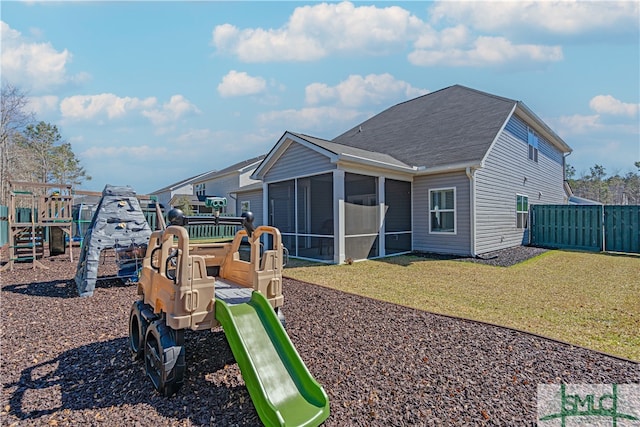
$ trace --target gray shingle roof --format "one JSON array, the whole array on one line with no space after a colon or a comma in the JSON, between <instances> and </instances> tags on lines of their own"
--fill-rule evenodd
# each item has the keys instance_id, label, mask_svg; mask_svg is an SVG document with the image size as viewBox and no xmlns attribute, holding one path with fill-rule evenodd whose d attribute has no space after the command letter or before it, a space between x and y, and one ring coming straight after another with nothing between
<instances>
[{"instance_id":1,"label":"gray shingle roof","mask_svg":"<svg viewBox=\"0 0 640 427\"><path fill-rule=\"evenodd\" d=\"M334 143L389 156L407 165L428 168L461 163L480 163L515 106L517 101L482 92L459 85L454 85L393 106L358 125L332 140Z\"/></svg>"}]
</instances>

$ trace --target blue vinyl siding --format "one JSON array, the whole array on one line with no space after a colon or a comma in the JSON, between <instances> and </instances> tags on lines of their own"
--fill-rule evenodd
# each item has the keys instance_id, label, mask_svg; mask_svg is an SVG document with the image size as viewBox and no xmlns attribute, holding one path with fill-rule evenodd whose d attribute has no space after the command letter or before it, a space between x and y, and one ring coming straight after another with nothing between
<instances>
[{"instance_id":1,"label":"blue vinyl siding","mask_svg":"<svg viewBox=\"0 0 640 427\"><path fill-rule=\"evenodd\" d=\"M553 145L539 134L537 134L537 142L535 146L539 151L539 155L543 154L549 159L557 163L562 164L563 160L563 155L560 151L553 147ZM528 125L522 120L516 116L512 116L505 127L505 131L510 132L514 137L528 144Z\"/></svg>"}]
</instances>

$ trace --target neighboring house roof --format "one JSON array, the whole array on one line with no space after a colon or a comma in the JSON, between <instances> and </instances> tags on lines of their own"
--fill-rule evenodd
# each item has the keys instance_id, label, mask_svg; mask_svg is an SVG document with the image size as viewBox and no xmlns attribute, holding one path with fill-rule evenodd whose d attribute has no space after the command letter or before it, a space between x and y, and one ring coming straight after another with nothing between
<instances>
[{"instance_id":1,"label":"neighboring house roof","mask_svg":"<svg viewBox=\"0 0 640 427\"><path fill-rule=\"evenodd\" d=\"M235 172L242 172L251 167L260 163L265 157L265 155L261 155L251 159L245 160L237 163L218 171L212 171L201 175L196 178L193 183L207 181Z\"/></svg>"},{"instance_id":2,"label":"neighboring house roof","mask_svg":"<svg viewBox=\"0 0 640 427\"><path fill-rule=\"evenodd\" d=\"M602 203L600 202L572 195L568 198L568 203L572 205L602 205Z\"/></svg>"},{"instance_id":3,"label":"neighboring house roof","mask_svg":"<svg viewBox=\"0 0 640 427\"><path fill-rule=\"evenodd\" d=\"M230 191L230 193L242 193L252 191L262 190L263 186L263 182L255 182L255 183L244 186Z\"/></svg>"},{"instance_id":4,"label":"neighboring house roof","mask_svg":"<svg viewBox=\"0 0 640 427\"><path fill-rule=\"evenodd\" d=\"M388 155L408 165L412 165L421 169L437 168L449 165L466 164L481 164L493 142L513 112L537 122L538 131L542 131L550 141L564 152L571 152L570 148L521 102L493 95L458 85L454 85L396 105L374 116L332 140L332 142Z\"/></svg>"},{"instance_id":5,"label":"neighboring house roof","mask_svg":"<svg viewBox=\"0 0 640 427\"><path fill-rule=\"evenodd\" d=\"M190 177L169 185L158 190L154 191L149 194L155 194L173 190L184 186L192 183L192 181L198 178L203 175L207 174L212 172L204 172L206 173L201 173L197 175Z\"/></svg>"},{"instance_id":6,"label":"neighboring house roof","mask_svg":"<svg viewBox=\"0 0 640 427\"><path fill-rule=\"evenodd\" d=\"M602 203L597 201L581 197L575 196L569 182L565 181L564 184L565 193L567 194L568 198L568 204L575 205L602 205Z\"/></svg>"}]
</instances>

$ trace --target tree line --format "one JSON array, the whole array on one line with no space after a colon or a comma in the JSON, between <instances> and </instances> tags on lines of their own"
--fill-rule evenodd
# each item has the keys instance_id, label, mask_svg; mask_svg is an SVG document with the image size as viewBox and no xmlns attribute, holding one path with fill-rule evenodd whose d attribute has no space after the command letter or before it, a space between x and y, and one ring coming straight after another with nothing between
<instances>
[{"instance_id":1,"label":"tree line","mask_svg":"<svg viewBox=\"0 0 640 427\"><path fill-rule=\"evenodd\" d=\"M597 164L590 168L589 173L582 173L580 177L576 177L576 172L574 167L568 164L566 168L566 179L575 196L610 205L640 205L640 161L636 161L634 164L636 171L627 173L621 176L618 172L608 177L604 167Z\"/></svg>"},{"instance_id":2,"label":"tree line","mask_svg":"<svg viewBox=\"0 0 640 427\"><path fill-rule=\"evenodd\" d=\"M91 179L72 150L71 144L63 139L56 125L37 120L34 114L28 111L28 96L18 88L8 83L2 83L1 96L0 148L0 204L6 205L9 197L9 181L17 181L42 183L79 185L83 182Z\"/></svg>"}]
</instances>

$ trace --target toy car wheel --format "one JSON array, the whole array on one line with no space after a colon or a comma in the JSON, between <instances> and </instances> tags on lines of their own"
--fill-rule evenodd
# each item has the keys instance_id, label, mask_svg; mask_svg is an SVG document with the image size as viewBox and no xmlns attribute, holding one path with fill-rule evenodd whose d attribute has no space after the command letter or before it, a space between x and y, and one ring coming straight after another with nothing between
<instances>
[{"instance_id":1,"label":"toy car wheel","mask_svg":"<svg viewBox=\"0 0 640 427\"><path fill-rule=\"evenodd\" d=\"M134 359L138 360L142 358L144 354L144 342L147 329L149 324L142 314L142 310L145 304L141 301L137 301L133 303L130 313L129 324L129 346L133 354Z\"/></svg>"},{"instance_id":2,"label":"toy car wheel","mask_svg":"<svg viewBox=\"0 0 640 427\"><path fill-rule=\"evenodd\" d=\"M168 327L161 318L151 323L148 328L145 337L145 341L144 352L146 373L150 378L156 390L162 395L166 397L171 396L177 392L184 382L185 366L185 353L184 346L183 331L176 331Z\"/></svg>"}]
</instances>

